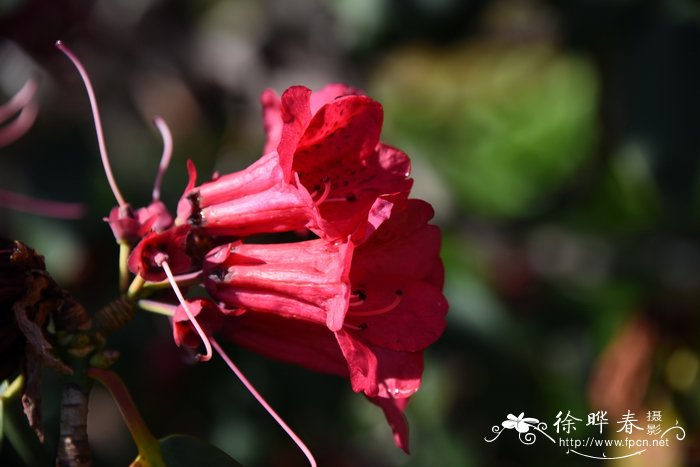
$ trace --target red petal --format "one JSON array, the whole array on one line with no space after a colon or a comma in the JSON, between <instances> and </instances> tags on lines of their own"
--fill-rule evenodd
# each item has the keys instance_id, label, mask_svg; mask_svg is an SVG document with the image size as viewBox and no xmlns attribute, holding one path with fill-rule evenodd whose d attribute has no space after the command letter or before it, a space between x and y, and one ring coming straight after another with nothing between
<instances>
[{"instance_id":1,"label":"red petal","mask_svg":"<svg viewBox=\"0 0 700 467\"><path fill-rule=\"evenodd\" d=\"M285 181L289 182L292 177L291 173L294 154L298 144L311 118L310 101L311 90L302 86L294 86L287 89L283 94L281 100L281 110L280 114L283 125L280 138L280 142L277 148L280 158L280 163L285 177Z\"/></svg>"},{"instance_id":2,"label":"red petal","mask_svg":"<svg viewBox=\"0 0 700 467\"><path fill-rule=\"evenodd\" d=\"M445 273L444 270L444 266L442 261L438 256L435 261L430 273L424 279L429 283L437 287L441 290L444 288L444 277Z\"/></svg>"},{"instance_id":3,"label":"red petal","mask_svg":"<svg viewBox=\"0 0 700 467\"><path fill-rule=\"evenodd\" d=\"M409 397L419 389L423 367L423 357L422 352L403 352L384 349L378 346L366 343L359 337L362 331L341 331L336 332L336 339L348 363L351 383L354 391L362 392L371 397L375 396L397 398Z\"/></svg>"},{"instance_id":4,"label":"red petal","mask_svg":"<svg viewBox=\"0 0 700 467\"><path fill-rule=\"evenodd\" d=\"M298 365L316 371L347 377L348 373L346 362L331 332L324 326L301 321L291 320L268 314L248 312L240 316L227 318L223 334L232 341L255 352L273 359Z\"/></svg>"},{"instance_id":5,"label":"red petal","mask_svg":"<svg viewBox=\"0 0 700 467\"><path fill-rule=\"evenodd\" d=\"M142 227L140 231L141 234L139 238L152 229L157 232L161 232L172 226L173 222L173 219L164 203L158 200L152 202L147 206L136 211L136 215Z\"/></svg>"},{"instance_id":6,"label":"red petal","mask_svg":"<svg viewBox=\"0 0 700 467\"><path fill-rule=\"evenodd\" d=\"M217 179L203 184L196 190L199 208L203 208L262 192L282 182L282 173L277 153L273 151L264 155L251 165L245 169L218 177Z\"/></svg>"},{"instance_id":7,"label":"red petal","mask_svg":"<svg viewBox=\"0 0 700 467\"><path fill-rule=\"evenodd\" d=\"M429 204L418 200L408 200L391 209L391 217L386 221L363 243L357 247L353 261L351 278L353 283L369 282L374 276L402 275L420 279L436 274L436 262L439 258L441 235L438 227L426 224L433 212Z\"/></svg>"},{"instance_id":8,"label":"red petal","mask_svg":"<svg viewBox=\"0 0 700 467\"><path fill-rule=\"evenodd\" d=\"M393 436L395 444L409 455L409 430L408 423L404 414L405 409L409 402L409 398L404 398L398 399L378 397L367 397L371 402L381 407L390 426L393 432Z\"/></svg>"},{"instance_id":9,"label":"red petal","mask_svg":"<svg viewBox=\"0 0 700 467\"><path fill-rule=\"evenodd\" d=\"M261 102L263 110L263 118L266 137L266 141L263 153L266 154L277 149L281 138L283 124L281 114L281 102L274 90L270 89L266 89L261 96Z\"/></svg>"},{"instance_id":10,"label":"red petal","mask_svg":"<svg viewBox=\"0 0 700 467\"><path fill-rule=\"evenodd\" d=\"M278 150L285 181L293 183L296 179L310 193L324 193L325 201L315 208L316 215L308 227L320 236L329 240L336 240L358 232L358 237L365 237L387 218L389 205L387 200L380 206L374 206L378 196L401 193L405 198L413 182L407 179L410 168L409 158L399 150L378 143L383 117L381 105L375 101L342 84L333 84L315 93L299 86L288 89L282 96L279 117L283 122ZM276 113L274 95L267 93L262 97L270 110L266 110L265 116L268 127L275 127ZM367 226L369 212L375 213Z\"/></svg>"},{"instance_id":11,"label":"red petal","mask_svg":"<svg viewBox=\"0 0 700 467\"><path fill-rule=\"evenodd\" d=\"M108 223L117 242L124 240L131 242L137 242L144 235L141 231L141 224L130 207L124 208L117 206L110 210L109 216L102 219Z\"/></svg>"},{"instance_id":12,"label":"red petal","mask_svg":"<svg viewBox=\"0 0 700 467\"><path fill-rule=\"evenodd\" d=\"M209 254L205 263L206 286L211 295L228 306L248 308L255 311L273 313L293 318L327 324L331 330L341 329L347 311L349 296L349 268L352 256L352 245L348 243L335 245L319 240L287 244L243 245L238 243L230 244L213 249Z\"/></svg>"},{"instance_id":13,"label":"red petal","mask_svg":"<svg viewBox=\"0 0 700 467\"><path fill-rule=\"evenodd\" d=\"M333 83L325 86L325 87L318 91L313 92L310 97L310 108L312 115L317 113L320 108L326 104L331 102L339 97L350 95L362 95L362 93L358 90L341 83Z\"/></svg>"},{"instance_id":14,"label":"red petal","mask_svg":"<svg viewBox=\"0 0 700 467\"><path fill-rule=\"evenodd\" d=\"M304 228L311 215L309 208L313 203L308 199L308 195L287 184L278 184L264 191L206 207L200 210L200 220L193 222L212 234L232 236L246 236L255 234L295 230Z\"/></svg>"},{"instance_id":15,"label":"red petal","mask_svg":"<svg viewBox=\"0 0 700 467\"><path fill-rule=\"evenodd\" d=\"M190 235L192 231L189 226L184 225L167 230L161 233L152 232L144 237L136 246L129 257L128 264L129 268L132 273L141 275L145 279L151 281L163 281L166 276L161 266L156 263L155 256L160 253L165 255L172 272L177 275L190 272L196 269L200 261L200 251L193 251L193 247L190 243Z\"/></svg>"},{"instance_id":16,"label":"red petal","mask_svg":"<svg viewBox=\"0 0 700 467\"><path fill-rule=\"evenodd\" d=\"M188 308L203 329L206 335L211 335L221 327L224 319L224 315L216 304L208 300L202 299L197 299L188 302ZM201 343L201 339L181 304L176 310L173 320L173 338L178 346L184 346L195 349L199 347Z\"/></svg>"},{"instance_id":17,"label":"red petal","mask_svg":"<svg viewBox=\"0 0 700 467\"><path fill-rule=\"evenodd\" d=\"M188 183L177 207L177 217L180 222L184 222L191 216L193 208L190 201L187 196L192 190L195 187L197 175L196 168L193 162L189 158L187 161L187 169L189 178Z\"/></svg>"},{"instance_id":18,"label":"red petal","mask_svg":"<svg viewBox=\"0 0 700 467\"><path fill-rule=\"evenodd\" d=\"M384 278L360 287L367 294L367 300L360 305L351 307L347 314L346 322L362 328L358 333L365 341L387 349L413 352L425 349L440 337L446 325L444 317L448 309L448 304L443 295L441 290L425 282L397 276ZM362 312L368 312L385 307L397 299L396 290L402 291L397 305L389 311L378 315L362 316ZM353 290L357 285L353 284Z\"/></svg>"},{"instance_id":19,"label":"red petal","mask_svg":"<svg viewBox=\"0 0 700 467\"><path fill-rule=\"evenodd\" d=\"M315 185L323 186L323 180L330 180L332 190L342 190L346 181L350 184L357 183L357 172L363 168L363 163L373 152L379 140L383 116L381 105L366 96L346 96L335 100L321 108L313 117L295 149L292 169L298 173L303 184L312 191Z\"/></svg>"},{"instance_id":20,"label":"red petal","mask_svg":"<svg viewBox=\"0 0 700 467\"><path fill-rule=\"evenodd\" d=\"M387 199L383 196L376 198L367 215L367 221L355 230L352 234L351 240L357 245L362 243L376 231L384 222L390 218L395 203Z\"/></svg>"}]
</instances>

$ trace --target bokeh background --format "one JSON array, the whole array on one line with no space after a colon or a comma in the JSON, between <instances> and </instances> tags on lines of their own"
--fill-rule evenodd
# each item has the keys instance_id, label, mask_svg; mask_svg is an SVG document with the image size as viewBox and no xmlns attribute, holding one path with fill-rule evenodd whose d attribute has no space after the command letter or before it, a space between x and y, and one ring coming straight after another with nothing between
<instances>
[{"instance_id":1,"label":"bokeh background","mask_svg":"<svg viewBox=\"0 0 700 467\"><path fill-rule=\"evenodd\" d=\"M251 380L306 441L323 466L498 466L597 465L595 460L578 457L540 437L533 446L525 446L509 431L492 443L484 441L508 414L524 413L552 425L559 410L581 418L576 436L587 436L586 413L607 409L611 427L602 437L617 439L620 415L631 410L645 427L647 410L662 411L664 427L680 423L688 437L627 460L599 462L606 465L677 466L700 464L700 195L700 2L688 0L231 0L1 0L0 5L0 95L5 101L32 75L40 79L40 112L36 124L22 140L0 150L0 188L47 198L87 203L88 215L80 221L52 220L0 207L0 233L26 242L45 255L52 275L90 308L98 308L117 295L117 248L103 217L114 204L101 169L86 95L74 69L52 44L62 38L83 59L95 85L117 181L133 206L147 204L162 146L150 119L159 114L169 123L175 138L175 156L165 180L163 199L173 209L186 183L185 160L193 158L202 174L239 169L259 157L264 138L258 98L263 89L303 84L314 89L338 80L360 88L385 105L384 141L404 149L414 161L415 196L431 201L444 234L443 253L450 310L445 336L427 351L423 387L406 411L411 425L411 457L395 448L381 412L352 391L346 381L279 364L230 346L229 351ZM186 432L211 441L247 466L304 466L297 449L219 361L194 366L173 344L167 319L142 313L110 341L122 356L116 365L156 436ZM97 465L127 465L137 454L109 396L99 387L93 392L89 427ZM17 428L15 448L6 440L0 452L1 465L48 465L55 449L59 378L47 371L45 386L47 447L37 447ZM22 425L11 406L5 417L6 432ZM631 452L607 450L608 457Z\"/></svg>"}]
</instances>

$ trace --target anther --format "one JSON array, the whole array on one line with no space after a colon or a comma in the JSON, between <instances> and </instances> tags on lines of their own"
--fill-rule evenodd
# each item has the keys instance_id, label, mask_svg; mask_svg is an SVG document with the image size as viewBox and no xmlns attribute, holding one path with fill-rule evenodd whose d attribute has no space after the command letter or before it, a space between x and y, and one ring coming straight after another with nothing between
<instances>
[{"instance_id":1,"label":"anther","mask_svg":"<svg viewBox=\"0 0 700 467\"><path fill-rule=\"evenodd\" d=\"M367 323L362 323L359 325L355 325L345 322L343 325L344 328L346 328L357 331L362 331L366 330L368 326Z\"/></svg>"},{"instance_id":2,"label":"anther","mask_svg":"<svg viewBox=\"0 0 700 467\"><path fill-rule=\"evenodd\" d=\"M355 289L357 290L353 290L350 299L352 303L350 304L358 304L363 303L367 298L367 292L361 289Z\"/></svg>"}]
</instances>

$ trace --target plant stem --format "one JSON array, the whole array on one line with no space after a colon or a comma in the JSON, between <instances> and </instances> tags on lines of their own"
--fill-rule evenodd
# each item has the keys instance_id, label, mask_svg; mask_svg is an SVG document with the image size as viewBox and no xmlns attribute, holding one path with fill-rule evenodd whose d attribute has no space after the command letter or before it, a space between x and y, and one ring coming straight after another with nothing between
<instances>
[{"instance_id":1,"label":"plant stem","mask_svg":"<svg viewBox=\"0 0 700 467\"><path fill-rule=\"evenodd\" d=\"M123 382L115 372L93 367L87 370L87 375L103 384L110 392L121 413L124 420L137 446L139 453L137 460L131 465L138 465L154 467L160 467L165 465L158 441L151 433L141 416L135 404Z\"/></svg>"},{"instance_id":2,"label":"plant stem","mask_svg":"<svg viewBox=\"0 0 700 467\"><path fill-rule=\"evenodd\" d=\"M129 278L128 259L131 251L131 247L127 240L120 240L119 243L119 290L122 292L126 291L129 285Z\"/></svg>"},{"instance_id":3,"label":"plant stem","mask_svg":"<svg viewBox=\"0 0 700 467\"><path fill-rule=\"evenodd\" d=\"M56 461L56 465L60 467L87 467L92 465L92 455L88 441L87 430L88 398L88 393L75 383L67 383L64 389L61 404L58 452Z\"/></svg>"}]
</instances>

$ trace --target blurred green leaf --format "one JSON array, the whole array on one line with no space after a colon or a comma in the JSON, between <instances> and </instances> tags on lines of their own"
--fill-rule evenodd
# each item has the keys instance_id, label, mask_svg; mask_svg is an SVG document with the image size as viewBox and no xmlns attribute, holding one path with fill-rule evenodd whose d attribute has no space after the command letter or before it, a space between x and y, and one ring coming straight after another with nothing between
<instances>
[{"instance_id":1,"label":"blurred green leaf","mask_svg":"<svg viewBox=\"0 0 700 467\"><path fill-rule=\"evenodd\" d=\"M590 231L595 231L614 236L624 236L629 234L654 228L662 213L659 190L652 177L648 163L648 155L642 146L629 143L616 152L610 162L609 170L605 171L590 191L590 195L575 209L568 210L563 217L565 221L575 228Z\"/></svg>"},{"instance_id":2,"label":"blurred green leaf","mask_svg":"<svg viewBox=\"0 0 700 467\"><path fill-rule=\"evenodd\" d=\"M419 150L414 156L428 158L439 170L464 208L482 215L496 217L521 215L537 201L569 180L592 152L595 141L595 117L597 82L593 67L585 59L561 53L543 44L504 45L488 43L479 43L444 53L427 49L408 49L394 55L379 68L374 81L374 92L385 105L388 131L401 147L412 146Z\"/></svg>"}]
</instances>

